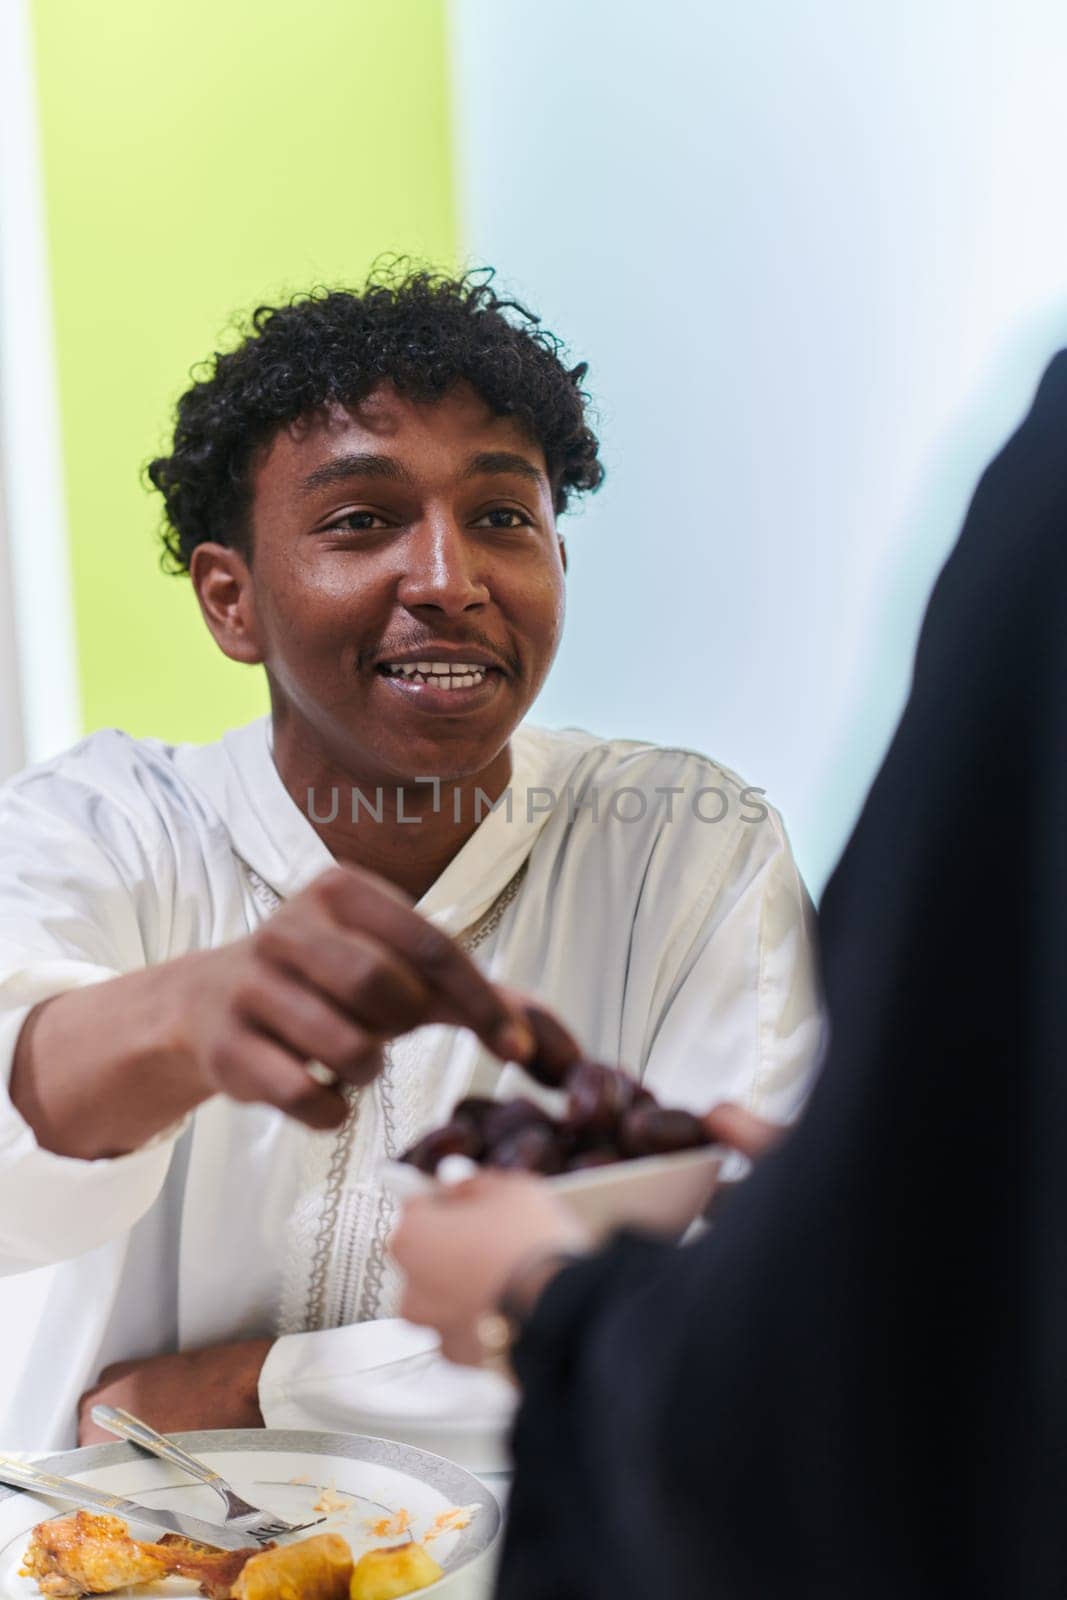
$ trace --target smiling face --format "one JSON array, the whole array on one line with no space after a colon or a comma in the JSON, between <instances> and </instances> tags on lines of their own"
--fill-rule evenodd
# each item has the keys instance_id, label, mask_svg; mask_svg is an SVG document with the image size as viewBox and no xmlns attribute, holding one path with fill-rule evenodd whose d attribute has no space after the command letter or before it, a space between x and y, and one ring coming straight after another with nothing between
<instances>
[{"instance_id":1,"label":"smiling face","mask_svg":"<svg viewBox=\"0 0 1067 1600\"><path fill-rule=\"evenodd\" d=\"M539 691L558 647L564 612L564 563L544 454L513 419L497 416L471 388L460 384L438 403L412 402L384 384L354 409L338 407L280 430L252 467L251 560L222 545L200 545L190 568L205 617L221 648L234 659L264 662L271 687L276 742L337 766L359 781L398 783L417 777L478 778L506 761L507 741Z\"/></svg>"}]
</instances>

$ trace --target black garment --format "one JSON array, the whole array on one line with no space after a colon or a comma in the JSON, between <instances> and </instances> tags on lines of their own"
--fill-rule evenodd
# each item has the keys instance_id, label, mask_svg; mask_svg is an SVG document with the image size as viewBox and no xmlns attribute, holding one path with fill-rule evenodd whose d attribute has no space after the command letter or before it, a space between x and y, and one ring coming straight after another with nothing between
<instances>
[{"instance_id":1,"label":"black garment","mask_svg":"<svg viewBox=\"0 0 1067 1600\"><path fill-rule=\"evenodd\" d=\"M822 905L823 966L833 1036L823 1073L801 1126L740 1190L718 1227L686 1251L630 1238L560 1275L544 1296L516 1352L525 1395L515 1433L517 1472L499 1590L506 1600L758 1600L1054 1597L1067 1592L1067 351L1050 364L1029 417L981 479L960 540L937 583L921 633L911 699Z\"/></svg>"}]
</instances>

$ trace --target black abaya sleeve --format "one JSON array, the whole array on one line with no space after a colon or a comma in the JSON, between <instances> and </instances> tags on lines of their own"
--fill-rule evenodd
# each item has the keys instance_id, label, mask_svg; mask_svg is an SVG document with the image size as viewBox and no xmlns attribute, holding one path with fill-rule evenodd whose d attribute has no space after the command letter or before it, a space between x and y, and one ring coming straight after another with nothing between
<instances>
[{"instance_id":1,"label":"black abaya sleeve","mask_svg":"<svg viewBox=\"0 0 1067 1600\"><path fill-rule=\"evenodd\" d=\"M596 1259L566 1269L543 1296L516 1354L525 1395L514 1435L517 1471L499 1590L506 1600L802 1600L901 1600L924 1596L1042 1600L1067 1590L1067 767L1067 352L1048 368L1029 416L980 481L959 542L937 583L922 630L911 696L891 748L823 902L820 922L832 1044L803 1123L751 1177L711 1234L683 1251L623 1238Z\"/></svg>"}]
</instances>

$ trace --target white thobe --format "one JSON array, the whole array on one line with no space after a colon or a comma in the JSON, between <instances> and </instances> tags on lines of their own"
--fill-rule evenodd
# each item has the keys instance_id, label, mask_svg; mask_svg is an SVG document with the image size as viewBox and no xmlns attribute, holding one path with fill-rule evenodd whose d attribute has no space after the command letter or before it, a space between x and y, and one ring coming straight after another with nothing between
<instances>
[{"instance_id":1,"label":"white thobe","mask_svg":"<svg viewBox=\"0 0 1067 1600\"><path fill-rule=\"evenodd\" d=\"M471 1087L510 1096L518 1086L517 1068L501 1075L472 1034L434 1025L394 1043L385 1076L361 1094L342 1135L313 1133L269 1107L211 1099L180 1126L127 1156L82 1162L45 1151L0 1088L0 1274L57 1262L40 1333L26 1353L15 1404L0 1424L0 1447L61 1448L74 1442L76 1401L107 1363L251 1336L276 1337L259 1385L267 1425L341 1429L424 1439L426 1424L471 1426L470 1464L489 1470L512 1397L496 1376L448 1366L430 1334L397 1318L398 1281L386 1247L395 1212L378 1179L380 1164L443 1119ZM627 1065L666 1103L698 1110L729 1097L775 1120L792 1117L804 1093L819 1039L809 905L780 822L726 770L691 752L523 726L514 734L511 787L420 901L417 909L467 944L490 977L540 995L567 1022L590 1057ZM334 863L307 816L288 794L273 763L267 718L207 746L172 746L105 730L0 789L0 1086L27 1010L45 997L242 937Z\"/></svg>"}]
</instances>

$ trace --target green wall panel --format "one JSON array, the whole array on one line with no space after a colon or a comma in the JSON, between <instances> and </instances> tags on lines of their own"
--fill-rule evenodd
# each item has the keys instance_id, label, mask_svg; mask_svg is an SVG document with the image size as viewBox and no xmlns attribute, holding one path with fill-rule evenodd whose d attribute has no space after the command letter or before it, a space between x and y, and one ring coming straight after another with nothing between
<instances>
[{"instance_id":1,"label":"green wall panel","mask_svg":"<svg viewBox=\"0 0 1067 1600\"><path fill-rule=\"evenodd\" d=\"M166 443L168 418L193 364L216 348L235 312L311 285L356 281L381 251L400 251L440 263L454 262L457 247L447 100L446 21L441 0L138 0L34 0L33 14L79 668L85 729L114 725L175 740L209 738L267 708L262 671L227 663L206 634L189 582L159 570L158 499L140 486L142 464Z\"/></svg>"}]
</instances>

